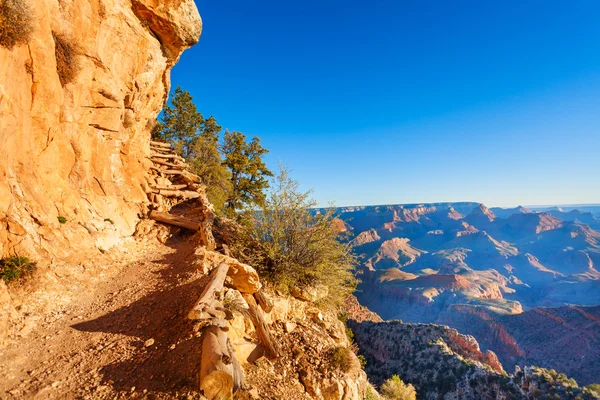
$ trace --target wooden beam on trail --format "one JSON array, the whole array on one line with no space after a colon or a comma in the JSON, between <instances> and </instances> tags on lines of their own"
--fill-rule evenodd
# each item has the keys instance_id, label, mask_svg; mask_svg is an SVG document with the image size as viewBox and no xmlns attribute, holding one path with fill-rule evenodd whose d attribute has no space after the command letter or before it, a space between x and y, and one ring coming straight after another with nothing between
<instances>
[{"instance_id":1,"label":"wooden beam on trail","mask_svg":"<svg viewBox=\"0 0 600 400\"><path fill-rule=\"evenodd\" d=\"M184 163L177 164L173 163L172 163L159 159L151 159L152 162L156 164L167 166L173 169L184 169L188 166Z\"/></svg>"},{"instance_id":2,"label":"wooden beam on trail","mask_svg":"<svg viewBox=\"0 0 600 400\"><path fill-rule=\"evenodd\" d=\"M245 299L249 307L248 313L257 333L258 339L265 349L265 354L267 358L273 360L279 357L280 352L278 344L272 336L260 310L253 295L248 293L242 293L243 298Z\"/></svg>"},{"instance_id":3,"label":"wooden beam on trail","mask_svg":"<svg viewBox=\"0 0 600 400\"><path fill-rule=\"evenodd\" d=\"M175 153L166 154L160 153L152 153L151 155L151 159L152 158L173 159L182 161L186 161L183 158Z\"/></svg>"},{"instance_id":4,"label":"wooden beam on trail","mask_svg":"<svg viewBox=\"0 0 600 400\"><path fill-rule=\"evenodd\" d=\"M254 297L263 310L267 313L270 313L274 306L270 299L267 298L262 288L260 290L254 293Z\"/></svg>"},{"instance_id":5,"label":"wooden beam on trail","mask_svg":"<svg viewBox=\"0 0 600 400\"><path fill-rule=\"evenodd\" d=\"M154 211L150 211L149 218L159 222L176 226L196 231L200 230L202 227L200 223L191 220L183 217L177 216L162 212Z\"/></svg>"},{"instance_id":6,"label":"wooden beam on trail","mask_svg":"<svg viewBox=\"0 0 600 400\"><path fill-rule=\"evenodd\" d=\"M223 290L223 285L229 269L229 265L225 263L221 263L218 267L212 270L209 276L209 281L202 292L198 300L192 309L188 314L188 319L201 319L217 317L221 319L225 319L226 313L215 308L220 306L216 295Z\"/></svg>"},{"instance_id":7,"label":"wooden beam on trail","mask_svg":"<svg viewBox=\"0 0 600 400\"><path fill-rule=\"evenodd\" d=\"M228 400L232 398L233 393L242 388L244 380L243 372L228 338L226 333L222 330L215 326L209 326L204 331L202 337L200 371L200 390L203 391L204 396L210 400Z\"/></svg>"},{"instance_id":8,"label":"wooden beam on trail","mask_svg":"<svg viewBox=\"0 0 600 400\"><path fill-rule=\"evenodd\" d=\"M150 169L154 170L160 173L162 173L168 175L183 175L184 171L180 170L163 170L159 168L151 166Z\"/></svg>"},{"instance_id":9,"label":"wooden beam on trail","mask_svg":"<svg viewBox=\"0 0 600 400\"><path fill-rule=\"evenodd\" d=\"M162 189L157 191L159 194L165 197L177 197L185 199L195 199L201 197L200 193L193 191L168 190Z\"/></svg>"},{"instance_id":10,"label":"wooden beam on trail","mask_svg":"<svg viewBox=\"0 0 600 400\"><path fill-rule=\"evenodd\" d=\"M150 144L151 146L155 146L158 147L171 149L172 147L170 143L165 142L153 141L151 139Z\"/></svg>"},{"instance_id":11,"label":"wooden beam on trail","mask_svg":"<svg viewBox=\"0 0 600 400\"><path fill-rule=\"evenodd\" d=\"M152 189L157 190L179 190L184 189L188 187L188 185L184 184L176 184L172 185L154 185L150 186Z\"/></svg>"}]
</instances>

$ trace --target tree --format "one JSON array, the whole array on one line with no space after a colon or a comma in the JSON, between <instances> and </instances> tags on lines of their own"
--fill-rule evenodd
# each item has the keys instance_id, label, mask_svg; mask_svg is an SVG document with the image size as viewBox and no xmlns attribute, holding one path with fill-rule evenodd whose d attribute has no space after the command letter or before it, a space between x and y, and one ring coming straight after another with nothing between
<instances>
[{"instance_id":1,"label":"tree","mask_svg":"<svg viewBox=\"0 0 600 400\"><path fill-rule=\"evenodd\" d=\"M327 303L333 306L340 305L346 297L354 291L357 281L354 275L356 259L349 244L341 242L340 231L335 229L333 222L335 217L333 207L317 213L314 209L316 202L310 198L311 192L300 192L298 183L289 177L287 169L280 166L280 172L261 210L250 214L251 218L250 230L251 236L258 244L258 248L251 252L254 259L250 260L257 268L262 278L285 291L295 287L327 287Z\"/></svg>"},{"instance_id":2,"label":"tree","mask_svg":"<svg viewBox=\"0 0 600 400\"><path fill-rule=\"evenodd\" d=\"M398 375L394 375L385 381L380 388L380 393L385 399L390 400L416 400L416 392L412 384L406 384L402 381Z\"/></svg>"},{"instance_id":3,"label":"tree","mask_svg":"<svg viewBox=\"0 0 600 400\"><path fill-rule=\"evenodd\" d=\"M224 164L219 149L219 134L222 128L217 123L214 117L210 116L209 118L203 121L201 133L192 143L189 160L193 172L200 176L206 185L207 196L213 205L217 213L223 212L225 203L231 192L231 175Z\"/></svg>"},{"instance_id":4,"label":"tree","mask_svg":"<svg viewBox=\"0 0 600 400\"><path fill-rule=\"evenodd\" d=\"M269 185L267 178L273 176L272 172L267 168L261 157L269 151L260 145L260 138L254 137L250 143L246 143L246 137L241 132L233 131L232 132L225 130L224 139L222 150L224 156L224 160L223 164L228 168L231 174L231 190L225 204L226 210L226 215L231 218L239 219L239 211L246 207L258 206L261 207L265 201L265 191Z\"/></svg>"},{"instance_id":5,"label":"tree","mask_svg":"<svg viewBox=\"0 0 600 400\"><path fill-rule=\"evenodd\" d=\"M204 120L202 114L198 112L191 96L189 92L183 91L180 87L176 87L172 101L172 105L167 104L163 111L162 121L152 130L153 137L169 141L172 143L175 149L180 155L186 159L190 157L195 140L199 136Z\"/></svg>"},{"instance_id":6,"label":"tree","mask_svg":"<svg viewBox=\"0 0 600 400\"><path fill-rule=\"evenodd\" d=\"M231 176L223 162L219 149L219 136L222 128L212 115L207 120L197 110L190 93L177 87L174 92L172 105L166 105L163 113L162 122L158 122L152 131L153 139L167 140L172 143L176 151L188 161L193 172L200 176L206 187L206 194L217 212L222 212L225 202L229 196L231 189Z\"/></svg>"}]
</instances>

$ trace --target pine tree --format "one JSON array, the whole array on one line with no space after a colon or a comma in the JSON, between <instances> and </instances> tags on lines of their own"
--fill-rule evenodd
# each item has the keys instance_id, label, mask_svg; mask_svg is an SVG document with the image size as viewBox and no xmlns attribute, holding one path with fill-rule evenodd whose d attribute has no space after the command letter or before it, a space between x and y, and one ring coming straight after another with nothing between
<instances>
[{"instance_id":1,"label":"pine tree","mask_svg":"<svg viewBox=\"0 0 600 400\"><path fill-rule=\"evenodd\" d=\"M213 205L217 213L223 213L225 203L231 192L231 175L224 164L219 149L219 134L222 128L217 123L214 117L212 116L203 121L201 134L194 140L191 151L190 162L193 172L200 176L206 185L207 196Z\"/></svg>"},{"instance_id":2,"label":"pine tree","mask_svg":"<svg viewBox=\"0 0 600 400\"><path fill-rule=\"evenodd\" d=\"M162 121L157 123L151 133L153 139L166 140L172 143L175 149L190 165L193 172L200 176L206 187L207 196L219 214L223 211L225 202L229 197L231 190L231 175L224 164L219 149L219 136L222 128L212 115L207 120L197 110L190 93L177 87L174 92L171 106L167 104L163 112Z\"/></svg>"},{"instance_id":3,"label":"pine tree","mask_svg":"<svg viewBox=\"0 0 600 400\"><path fill-rule=\"evenodd\" d=\"M178 153L187 160L190 157L195 140L201 131L204 120L202 114L198 112L191 96L189 92L183 91L180 87L176 87L172 101L172 105L167 104L163 111L162 121L153 129L153 137L163 139L171 142Z\"/></svg>"},{"instance_id":4,"label":"pine tree","mask_svg":"<svg viewBox=\"0 0 600 400\"><path fill-rule=\"evenodd\" d=\"M231 191L225 205L226 209L225 212L228 217L233 218L239 218L238 211L245 207L260 206L264 205L266 196L265 191L269 185L267 178L273 176L272 172L268 169L262 158L264 154L268 154L268 150L261 146L259 138L254 137L250 143L246 143L246 137L241 132L233 131L225 131L222 150L224 157L224 165L230 170L231 176Z\"/></svg>"}]
</instances>

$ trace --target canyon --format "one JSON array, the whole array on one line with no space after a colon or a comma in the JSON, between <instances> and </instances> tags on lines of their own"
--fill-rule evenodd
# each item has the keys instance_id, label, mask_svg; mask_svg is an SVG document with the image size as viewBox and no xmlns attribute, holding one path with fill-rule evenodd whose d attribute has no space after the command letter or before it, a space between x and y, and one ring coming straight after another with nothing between
<instances>
[{"instance_id":1,"label":"canyon","mask_svg":"<svg viewBox=\"0 0 600 400\"><path fill-rule=\"evenodd\" d=\"M360 303L378 314L385 320L399 319L405 322L443 324L475 337L483 349L494 351L503 365L511 370L516 366L538 365L564 372L583 384L596 383L600 374L600 355L596 354L600 332L598 321L598 307L600 300L600 219L588 211L552 209L535 211L522 207L509 209L489 208L481 203L447 203L351 207L338 208L336 212L350 234L352 243L362 258L359 273L361 280L356 295Z\"/></svg>"}]
</instances>

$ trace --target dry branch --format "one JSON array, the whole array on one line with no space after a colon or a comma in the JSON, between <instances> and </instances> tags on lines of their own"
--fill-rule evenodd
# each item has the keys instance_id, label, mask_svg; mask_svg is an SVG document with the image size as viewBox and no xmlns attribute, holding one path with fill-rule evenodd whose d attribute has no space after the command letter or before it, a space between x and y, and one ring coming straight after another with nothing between
<instances>
[{"instance_id":1,"label":"dry branch","mask_svg":"<svg viewBox=\"0 0 600 400\"><path fill-rule=\"evenodd\" d=\"M279 355L279 347L277 343L270 333L268 326L264 320L262 313L257 304L252 294L242 293L243 298L245 299L249 307L248 313L253 324L256 330L259 341L264 346L266 357L272 360L277 358Z\"/></svg>"}]
</instances>

